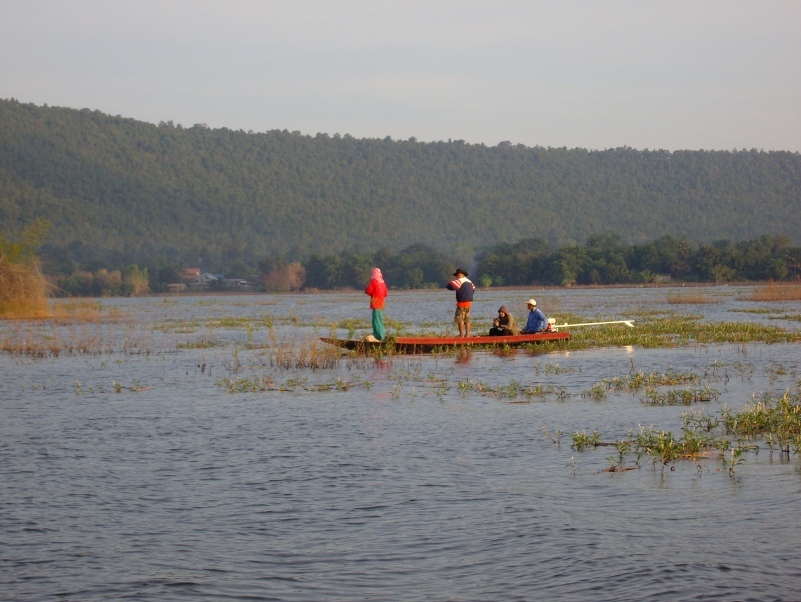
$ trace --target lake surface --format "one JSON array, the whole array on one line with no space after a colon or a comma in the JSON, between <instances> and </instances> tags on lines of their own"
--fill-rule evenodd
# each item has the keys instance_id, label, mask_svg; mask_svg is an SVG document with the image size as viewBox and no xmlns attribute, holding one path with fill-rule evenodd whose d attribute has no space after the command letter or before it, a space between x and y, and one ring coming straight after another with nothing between
<instances>
[{"instance_id":1,"label":"lake surface","mask_svg":"<svg viewBox=\"0 0 801 602\"><path fill-rule=\"evenodd\" d=\"M786 460L763 446L730 474L721 460L681 461L662 470L643 458L639 469L609 474L611 447L580 453L572 450L570 433L597 430L605 441L619 439L641 426L680 432L682 412L743 407L762 393L775 394L801 386L801 347L797 344L696 345L666 349L612 348L539 355L478 352L457 355L343 359L330 368L279 367L273 359L275 346L289 354L332 332L331 324L351 319L356 337L369 333L369 308L363 293L120 299L101 300L103 314L117 316L113 322L68 325L0 323L0 336L49 340L62 345L59 356L0 355L0 600L645 600L801 600L801 458ZM545 313L570 312L588 320L620 320L661 311L715 321L754 321L798 330L799 303L757 303L743 300L748 287L715 287L701 291L715 303L669 305L665 298L681 289L611 289L564 291L477 291L473 333L484 330L503 303L523 322L525 300L534 294ZM586 393L602 379L667 369L702 374L720 397L694 406L653 406L640 402L643 395L619 390L596 402ZM390 292L386 316L406 332L454 332L452 292ZM530 397L505 393L512 385L549 387L557 393ZM234 392L225 383L262 383L264 391Z\"/></svg>"}]
</instances>

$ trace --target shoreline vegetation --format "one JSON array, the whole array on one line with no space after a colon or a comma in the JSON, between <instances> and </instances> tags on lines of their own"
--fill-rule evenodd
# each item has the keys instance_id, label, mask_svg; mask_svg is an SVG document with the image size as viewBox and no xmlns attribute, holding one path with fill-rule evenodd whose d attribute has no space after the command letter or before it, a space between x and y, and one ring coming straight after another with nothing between
<instances>
[{"instance_id":1,"label":"shoreline vegetation","mask_svg":"<svg viewBox=\"0 0 801 602\"><path fill-rule=\"evenodd\" d=\"M276 256L194 267L153 258L140 264L94 260L80 261L67 249L41 248L41 260L55 296L123 296L184 291L221 292L313 292L329 290L362 290L373 266L380 266L391 290L420 290L440 288L450 277L455 265L469 266L471 280L481 288L510 289L611 286L632 287L680 286L684 287L773 282L801 282L801 247L791 247L788 237L765 235L757 239L736 243L722 241L698 246L666 236L647 244L624 245L616 234L591 235L584 245L553 248L538 240L522 240L515 244L506 243L480 249L474 254L465 253L456 258L448 257L436 249L418 243L395 253L382 248L373 253L343 253L328 255L313 255L299 261Z\"/></svg>"},{"instance_id":2,"label":"shoreline vegetation","mask_svg":"<svg viewBox=\"0 0 801 602\"><path fill-rule=\"evenodd\" d=\"M40 262L36 252L49 228L49 223L45 220L39 220L23 231L19 241L11 241L0 235L0 319L40 319L50 316L48 302L49 285L42 271Z\"/></svg>"}]
</instances>

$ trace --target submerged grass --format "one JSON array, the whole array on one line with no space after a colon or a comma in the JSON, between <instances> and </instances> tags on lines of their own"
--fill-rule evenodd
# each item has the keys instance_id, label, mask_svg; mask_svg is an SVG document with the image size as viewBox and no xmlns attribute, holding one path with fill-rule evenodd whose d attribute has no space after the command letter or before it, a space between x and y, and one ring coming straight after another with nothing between
<instances>
[{"instance_id":1,"label":"submerged grass","mask_svg":"<svg viewBox=\"0 0 801 602\"><path fill-rule=\"evenodd\" d=\"M723 299L710 296L699 293L676 293L674 294L670 294L665 297L668 304L702 304L719 303L723 301Z\"/></svg>"},{"instance_id":2,"label":"submerged grass","mask_svg":"<svg viewBox=\"0 0 801 602\"><path fill-rule=\"evenodd\" d=\"M554 396L561 400L570 397L565 388L559 386L527 383L523 384L513 381L506 385L492 385L478 381L475 382L468 380L458 382L457 387L460 393L464 396L468 392L474 391L485 396L489 396L514 399L518 397L522 397L530 401L534 397Z\"/></svg>"},{"instance_id":3,"label":"submerged grass","mask_svg":"<svg viewBox=\"0 0 801 602\"><path fill-rule=\"evenodd\" d=\"M232 393L270 392L293 392L299 389L306 391L346 391L359 386L369 386L364 382L357 380L348 381L338 377L325 383L309 383L307 378L291 378L279 383L271 376L266 375L259 377L231 377L227 376L217 380L216 384Z\"/></svg>"},{"instance_id":4,"label":"submerged grass","mask_svg":"<svg viewBox=\"0 0 801 602\"><path fill-rule=\"evenodd\" d=\"M152 344L147 331L140 329L136 323L125 324L79 323L58 324L50 322L33 324L16 325L12 328L4 330L0 336L0 350L13 355L20 355L38 358L53 358L61 356L88 355L97 355L116 352L128 354L151 354Z\"/></svg>"},{"instance_id":5,"label":"submerged grass","mask_svg":"<svg viewBox=\"0 0 801 602\"><path fill-rule=\"evenodd\" d=\"M548 350L577 350L598 347L623 346L638 346L647 348L670 347L695 344L735 343L758 342L768 343L791 342L801 342L801 332L787 330L779 327L747 322L703 322L693 317L666 316L668 317L638 321L633 328L617 325L575 329L571 333L571 341L554 343Z\"/></svg>"},{"instance_id":6,"label":"submerged grass","mask_svg":"<svg viewBox=\"0 0 801 602\"><path fill-rule=\"evenodd\" d=\"M276 320L273 316L266 314L256 316L216 316L203 319L193 319L189 320L177 319L170 319L162 321L154 326L155 330L166 332L190 333L202 328L211 329L251 330L255 328L272 328Z\"/></svg>"}]
</instances>

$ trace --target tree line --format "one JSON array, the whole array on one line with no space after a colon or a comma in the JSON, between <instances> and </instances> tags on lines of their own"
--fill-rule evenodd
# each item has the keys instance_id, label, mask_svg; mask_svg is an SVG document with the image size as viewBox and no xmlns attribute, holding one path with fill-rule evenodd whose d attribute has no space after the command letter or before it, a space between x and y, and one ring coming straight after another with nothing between
<instances>
[{"instance_id":1,"label":"tree line","mask_svg":"<svg viewBox=\"0 0 801 602\"><path fill-rule=\"evenodd\" d=\"M667 280L676 282L797 281L801 278L801 247L793 246L788 237L764 235L755 239L735 243L727 240L699 244L667 235L645 244L623 244L618 234L592 234L584 244L553 247L538 239L524 239L514 243L500 243L482 248L469 262L458 262L434 248L419 243L394 253L383 247L372 253L343 253L311 256L301 262L274 255L261 259L253 270L237 274L249 282L248 290L279 292L364 288L373 267L380 266L390 289L424 289L444 286L456 268L468 269L471 279L482 287L503 286L649 284ZM134 265L101 267L94 271L77 268L69 273L51 271L55 265L44 253L43 265L58 295L121 295L168 291L168 285L184 281L182 266Z\"/></svg>"}]
</instances>

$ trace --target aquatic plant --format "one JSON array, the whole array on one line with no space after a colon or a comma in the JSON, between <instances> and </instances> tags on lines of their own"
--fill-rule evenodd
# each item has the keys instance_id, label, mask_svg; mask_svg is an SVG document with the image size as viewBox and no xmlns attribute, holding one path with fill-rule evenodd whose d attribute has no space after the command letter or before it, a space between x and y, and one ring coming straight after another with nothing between
<instances>
[{"instance_id":1,"label":"aquatic plant","mask_svg":"<svg viewBox=\"0 0 801 602\"><path fill-rule=\"evenodd\" d=\"M551 435L547 428L547 424L543 423L542 428L543 434L560 448L561 442L561 438L562 432L561 430L557 430L555 437Z\"/></svg>"},{"instance_id":2,"label":"aquatic plant","mask_svg":"<svg viewBox=\"0 0 801 602\"><path fill-rule=\"evenodd\" d=\"M775 441L779 446L783 455L789 459L791 446L797 455L801 449L801 396L793 394L788 390L778 397L771 394L763 394L753 397L754 401L738 413L725 406L721 411L721 416L723 428L726 434L742 436L751 439L771 435L771 441Z\"/></svg>"},{"instance_id":3,"label":"aquatic plant","mask_svg":"<svg viewBox=\"0 0 801 602\"><path fill-rule=\"evenodd\" d=\"M138 381L134 379L130 385L125 385L121 382L116 381L112 380L112 387L116 393L120 393L124 390L135 392L140 392L150 390L150 387L145 387L141 385ZM76 388L76 393L80 393L80 383L78 380L78 385Z\"/></svg>"},{"instance_id":4,"label":"aquatic plant","mask_svg":"<svg viewBox=\"0 0 801 602\"><path fill-rule=\"evenodd\" d=\"M737 413L726 406L715 415L693 411L682 413L683 427L679 437L668 431L659 430L652 426L645 428L640 425L636 434L630 433L619 441L603 442L595 431L590 435L574 432L572 449L580 452L600 446L618 446L619 460L615 465L622 466L625 455L633 451L639 460L644 455L663 468L669 464L683 459L694 460L703 457L720 457L730 476L734 476L735 467L745 461L744 454L748 452L758 452L760 446L748 443L760 439L771 449L778 446L782 459L789 460L792 453L801 455L801 396L787 391L779 396L764 394L754 397L755 401ZM733 447L732 438L737 438L737 445Z\"/></svg>"},{"instance_id":5,"label":"aquatic plant","mask_svg":"<svg viewBox=\"0 0 801 602\"><path fill-rule=\"evenodd\" d=\"M720 391L706 386L700 389L677 389L660 392L653 388L648 388L645 394L641 399L641 403L653 405L679 405L677 404L689 405L701 402L707 402L716 399L720 396Z\"/></svg>"},{"instance_id":6,"label":"aquatic plant","mask_svg":"<svg viewBox=\"0 0 801 602\"><path fill-rule=\"evenodd\" d=\"M653 388L661 386L673 386L681 384L695 383L699 380L700 376L696 373L692 371L685 373L680 373L669 367L667 371L663 373L659 373L654 371L647 373L643 371L633 372L627 376L617 377L609 379L603 379L600 385L607 389L620 390L636 391L642 388Z\"/></svg>"},{"instance_id":7,"label":"aquatic plant","mask_svg":"<svg viewBox=\"0 0 801 602\"><path fill-rule=\"evenodd\" d=\"M574 432L571 436L573 442L570 448L580 452L592 447L596 447L602 444L598 431L594 431L589 435L587 435L586 430L581 432Z\"/></svg>"},{"instance_id":8,"label":"aquatic plant","mask_svg":"<svg viewBox=\"0 0 801 602\"><path fill-rule=\"evenodd\" d=\"M607 387L600 383L594 384L590 390L584 392L583 396L597 401L603 399L607 398Z\"/></svg>"}]
</instances>

